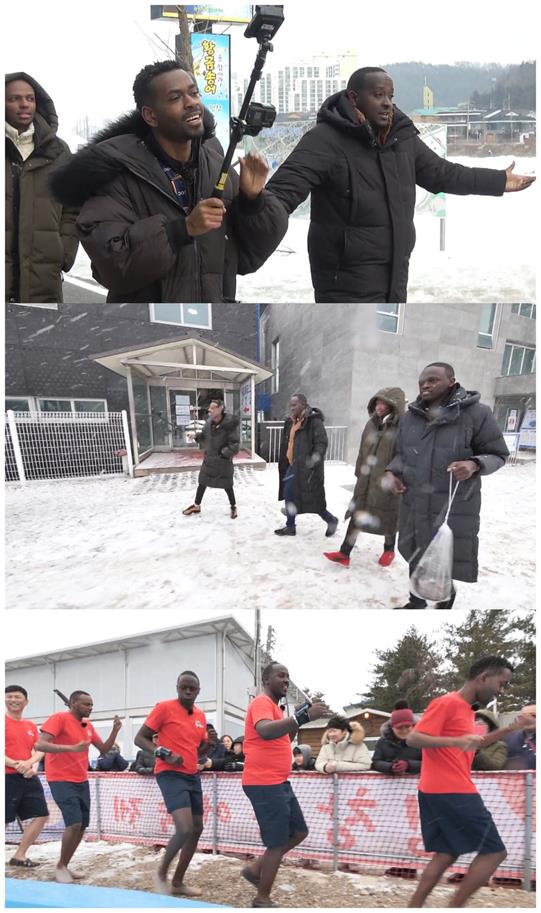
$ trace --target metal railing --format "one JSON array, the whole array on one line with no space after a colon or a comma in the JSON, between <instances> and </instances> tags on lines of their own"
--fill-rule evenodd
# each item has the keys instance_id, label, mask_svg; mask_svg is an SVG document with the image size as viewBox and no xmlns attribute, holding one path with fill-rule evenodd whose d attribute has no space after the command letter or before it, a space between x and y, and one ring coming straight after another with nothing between
<instances>
[{"instance_id":1,"label":"metal railing","mask_svg":"<svg viewBox=\"0 0 541 913\"><path fill-rule=\"evenodd\" d=\"M259 454L270 463L278 462L284 423L259 422L258 427L260 441ZM346 462L347 426L325 426L328 439L328 446L325 458L325 462Z\"/></svg>"},{"instance_id":2,"label":"metal railing","mask_svg":"<svg viewBox=\"0 0 541 913\"><path fill-rule=\"evenodd\" d=\"M126 412L16 412L9 410L6 415L5 456L6 480L24 482L34 480L76 478L123 473L133 474L133 460Z\"/></svg>"}]
</instances>

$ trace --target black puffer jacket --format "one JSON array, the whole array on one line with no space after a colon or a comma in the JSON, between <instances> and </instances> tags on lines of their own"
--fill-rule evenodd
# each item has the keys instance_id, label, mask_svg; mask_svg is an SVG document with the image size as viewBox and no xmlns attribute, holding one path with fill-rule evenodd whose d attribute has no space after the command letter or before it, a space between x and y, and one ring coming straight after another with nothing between
<instances>
[{"instance_id":1,"label":"black puffer jacket","mask_svg":"<svg viewBox=\"0 0 541 913\"><path fill-rule=\"evenodd\" d=\"M186 231L184 211L158 160L145 143L150 130L136 110L103 130L54 177L53 188L58 199L82 206L77 225L81 241L91 260L94 278L109 290L108 302L219 302L234 298L237 273L254 273L274 250L286 231L287 219L282 207L265 191L254 201L239 194L238 175L231 168L222 199L228 211L221 227L192 239ZM192 206L210 196L221 169L222 157L214 139L212 115L205 110L205 134L196 146L194 167L187 170L187 184L191 188Z\"/></svg>"},{"instance_id":2,"label":"black puffer jacket","mask_svg":"<svg viewBox=\"0 0 541 913\"><path fill-rule=\"evenodd\" d=\"M196 435L196 439L205 450L205 454L199 476L198 483L213 488L227 489L232 487L234 474L233 459L234 454L238 453L240 444L239 431L239 420L236 416L224 413L222 420L217 424L208 419L201 433Z\"/></svg>"},{"instance_id":3,"label":"black puffer jacket","mask_svg":"<svg viewBox=\"0 0 541 913\"><path fill-rule=\"evenodd\" d=\"M324 425L324 414L317 408L307 405L302 425L295 435L292 466L295 477L294 489L296 510L298 514L307 513L320 513L326 509L326 502L324 484L324 459L328 444L328 440ZM284 500L284 478L289 465L287 454L292 419L288 418L285 422L282 432L278 465L279 475L279 491L278 500Z\"/></svg>"},{"instance_id":4,"label":"black puffer jacket","mask_svg":"<svg viewBox=\"0 0 541 913\"><path fill-rule=\"evenodd\" d=\"M345 90L328 97L319 111L316 126L305 134L297 146L268 183L267 190L279 198L289 214L311 193L311 218L308 239L308 247L315 298L319 302L406 302L409 259L415 243L414 216L416 184L434 193L501 195L504 191L506 176L504 171L466 167L446 161L428 148L410 118L396 107L390 132L383 146L379 144L368 125L360 123Z\"/></svg>"},{"instance_id":5,"label":"black puffer jacket","mask_svg":"<svg viewBox=\"0 0 541 913\"><path fill-rule=\"evenodd\" d=\"M68 205L63 206L55 200L49 188L49 178L55 166L71 157L68 145L57 136L58 119L54 104L47 92L27 73L19 72L6 75L6 83L21 79L33 86L36 102L36 112L34 118L34 150L24 161L13 142L6 135L5 178L6 206L5 267L6 300L24 303L62 303L62 288L61 273L70 269L74 262L78 246L76 226L77 208Z\"/></svg>"},{"instance_id":6,"label":"black puffer jacket","mask_svg":"<svg viewBox=\"0 0 541 913\"><path fill-rule=\"evenodd\" d=\"M401 497L398 549L403 556L413 567L424 552L444 518L449 498L449 474L446 469L451 462L476 458L481 468L470 479L459 484L448 522L454 534L453 579L475 583L478 573L478 538L481 501L481 477L502 468L509 454L501 432L489 407L480 403L480 393L466 391L457 382L446 405L442 405L436 418L431 419L420 396L410 404L399 424L395 457L387 467L404 482L407 490Z\"/></svg>"},{"instance_id":7,"label":"black puffer jacket","mask_svg":"<svg viewBox=\"0 0 541 913\"><path fill-rule=\"evenodd\" d=\"M372 769L384 773L391 773L391 766L395 760L404 760L408 762L408 773L418 773L421 768L421 760L422 754L420 749L408 746L406 741L397 738L393 732L390 722L386 722L381 729L381 736L376 744L372 758Z\"/></svg>"}]
</instances>

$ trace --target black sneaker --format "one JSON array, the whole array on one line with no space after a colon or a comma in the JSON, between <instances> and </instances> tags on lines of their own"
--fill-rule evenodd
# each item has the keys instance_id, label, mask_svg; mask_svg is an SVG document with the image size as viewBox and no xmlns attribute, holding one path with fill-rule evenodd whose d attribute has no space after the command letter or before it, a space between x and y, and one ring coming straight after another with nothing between
<instances>
[{"instance_id":1,"label":"black sneaker","mask_svg":"<svg viewBox=\"0 0 541 913\"><path fill-rule=\"evenodd\" d=\"M296 529L293 527L289 527L285 526L278 529L274 530L274 533L279 536L296 536Z\"/></svg>"},{"instance_id":2,"label":"black sneaker","mask_svg":"<svg viewBox=\"0 0 541 913\"><path fill-rule=\"evenodd\" d=\"M330 537L334 535L337 529L338 523L339 523L338 518L334 517L327 525L327 529L325 533L325 537Z\"/></svg>"}]
</instances>

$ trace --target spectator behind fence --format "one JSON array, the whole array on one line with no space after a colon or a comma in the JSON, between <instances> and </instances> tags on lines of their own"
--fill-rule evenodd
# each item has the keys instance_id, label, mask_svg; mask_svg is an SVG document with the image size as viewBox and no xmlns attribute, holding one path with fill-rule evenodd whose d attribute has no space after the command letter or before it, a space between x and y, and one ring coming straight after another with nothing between
<instances>
[{"instance_id":1,"label":"spectator behind fence","mask_svg":"<svg viewBox=\"0 0 541 913\"><path fill-rule=\"evenodd\" d=\"M502 739L476 751L472 765L472 770L500 770L504 768L507 758L508 752L506 740ZM483 735L487 735L491 732L496 731L499 727L498 721L496 715L487 709L481 708L475 712L476 727L476 731Z\"/></svg>"},{"instance_id":2,"label":"spectator behind fence","mask_svg":"<svg viewBox=\"0 0 541 913\"><path fill-rule=\"evenodd\" d=\"M390 719L384 723L381 729L381 736L376 744L372 760L372 769L387 774L400 775L408 773L418 773L421 768L421 750L407 745L406 739L411 732L415 723L415 718L410 708L393 709Z\"/></svg>"},{"instance_id":3,"label":"spectator behind fence","mask_svg":"<svg viewBox=\"0 0 541 913\"><path fill-rule=\"evenodd\" d=\"M523 769L536 770L536 732L535 723L527 729L524 729L513 733L505 738L508 750L508 757L504 769ZM535 719L536 717L536 705L528 705L521 710L521 715L526 713Z\"/></svg>"},{"instance_id":4,"label":"spectator behind fence","mask_svg":"<svg viewBox=\"0 0 541 913\"><path fill-rule=\"evenodd\" d=\"M225 769L226 757L226 751L225 746L218 738L217 732L213 724L207 724L207 741L208 745L204 757L200 758L199 770L203 771L207 770L222 771Z\"/></svg>"},{"instance_id":5,"label":"spectator behind fence","mask_svg":"<svg viewBox=\"0 0 541 913\"><path fill-rule=\"evenodd\" d=\"M243 771L245 758L243 750L243 736L240 736L233 741L231 752L227 752L224 770L230 772Z\"/></svg>"},{"instance_id":6,"label":"spectator behind fence","mask_svg":"<svg viewBox=\"0 0 541 913\"><path fill-rule=\"evenodd\" d=\"M297 772L304 771L315 771L315 760L312 755L310 746L307 744L300 744L293 749L293 757L292 770Z\"/></svg>"},{"instance_id":7,"label":"spectator behind fence","mask_svg":"<svg viewBox=\"0 0 541 913\"><path fill-rule=\"evenodd\" d=\"M224 745L226 752L232 751L233 743L233 739L229 734L225 734L220 738L220 742Z\"/></svg>"},{"instance_id":8,"label":"spectator behind fence","mask_svg":"<svg viewBox=\"0 0 541 913\"><path fill-rule=\"evenodd\" d=\"M130 766L130 771L143 775L153 775L154 771L155 757L153 753L145 750L138 750L135 760Z\"/></svg>"},{"instance_id":9,"label":"spectator behind fence","mask_svg":"<svg viewBox=\"0 0 541 913\"><path fill-rule=\"evenodd\" d=\"M121 755L120 748L116 742L106 754L100 754L97 759L96 770L106 772L123 772L128 768L129 762Z\"/></svg>"},{"instance_id":10,"label":"spectator behind fence","mask_svg":"<svg viewBox=\"0 0 541 913\"><path fill-rule=\"evenodd\" d=\"M343 717L336 715L329 718L326 729L321 740L322 745L315 763L315 769L322 773L349 772L369 770L371 762L368 750L364 744L365 731L357 721L349 721Z\"/></svg>"}]
</instances>

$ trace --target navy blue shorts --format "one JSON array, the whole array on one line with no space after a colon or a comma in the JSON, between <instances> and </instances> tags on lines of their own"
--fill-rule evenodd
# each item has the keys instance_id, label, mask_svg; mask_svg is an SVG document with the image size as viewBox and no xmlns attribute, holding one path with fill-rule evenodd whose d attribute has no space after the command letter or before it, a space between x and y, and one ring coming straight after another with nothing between
<instances>
[{"instance_id":1,"label":"navy blue shorts","mask_svg":"<svg viewBox=\"0 0 541 913\"><path fill-rule=\"evenodd\" d=\"M299 833L308 833L308 829L300 806L288 780L280 784L272 785L243 785L243 790L251 802L260 830L262 841L267 848L274 848L286 846L293 835Z\"/></svg>"},{"instance_id":2,"label":"navy blue shorts","mask_svg":"<svg viewBox=\"0 0 541 913\"><path fill-rule=\"evenodd\" d=\"M66 827L77 824L88 827L90 819L90 791L88 782L53 781L48 783L54 800L61 812Z\"/></svg>"},{"instance_id":3,"label":"navy blue shorts","mask_svg":"<svg viewBox=\"0 0 541 913\"><path fill-rule=\"evenodd\" d=\"M40 817L46 817L49 813L40 779L36 776L27 779L21 774L15 773L5 775L5 824L9 823L17 819L25 820Z\"/></svg>"},{"instance_id":4,"label":"navy blue shorts","mask_svg":"<svg viewBox=\"0 0 541 913\"><path fill-rule=\"evenodd\" d=\"M203 816L203 800L200 775L190 775L172 771L163 771L156 775L156 780L161 791L167 811L171 813L179 809L190 808L193 816Z\"/></svg>"},{"instance_id":5,"label":"navy blue shorts","mask_svg":"<svg viewBox=\"0 0 541 913\"><path fill-rule=\"evenodd\" d=\"M419 791L418 796L422 834L426 852L444 853L457 857L464 854L489 854L505 851L505 847L501 839L490 813L487 809L478 793L458 794L427 794Z\"/></svg>"}]
</instances>

